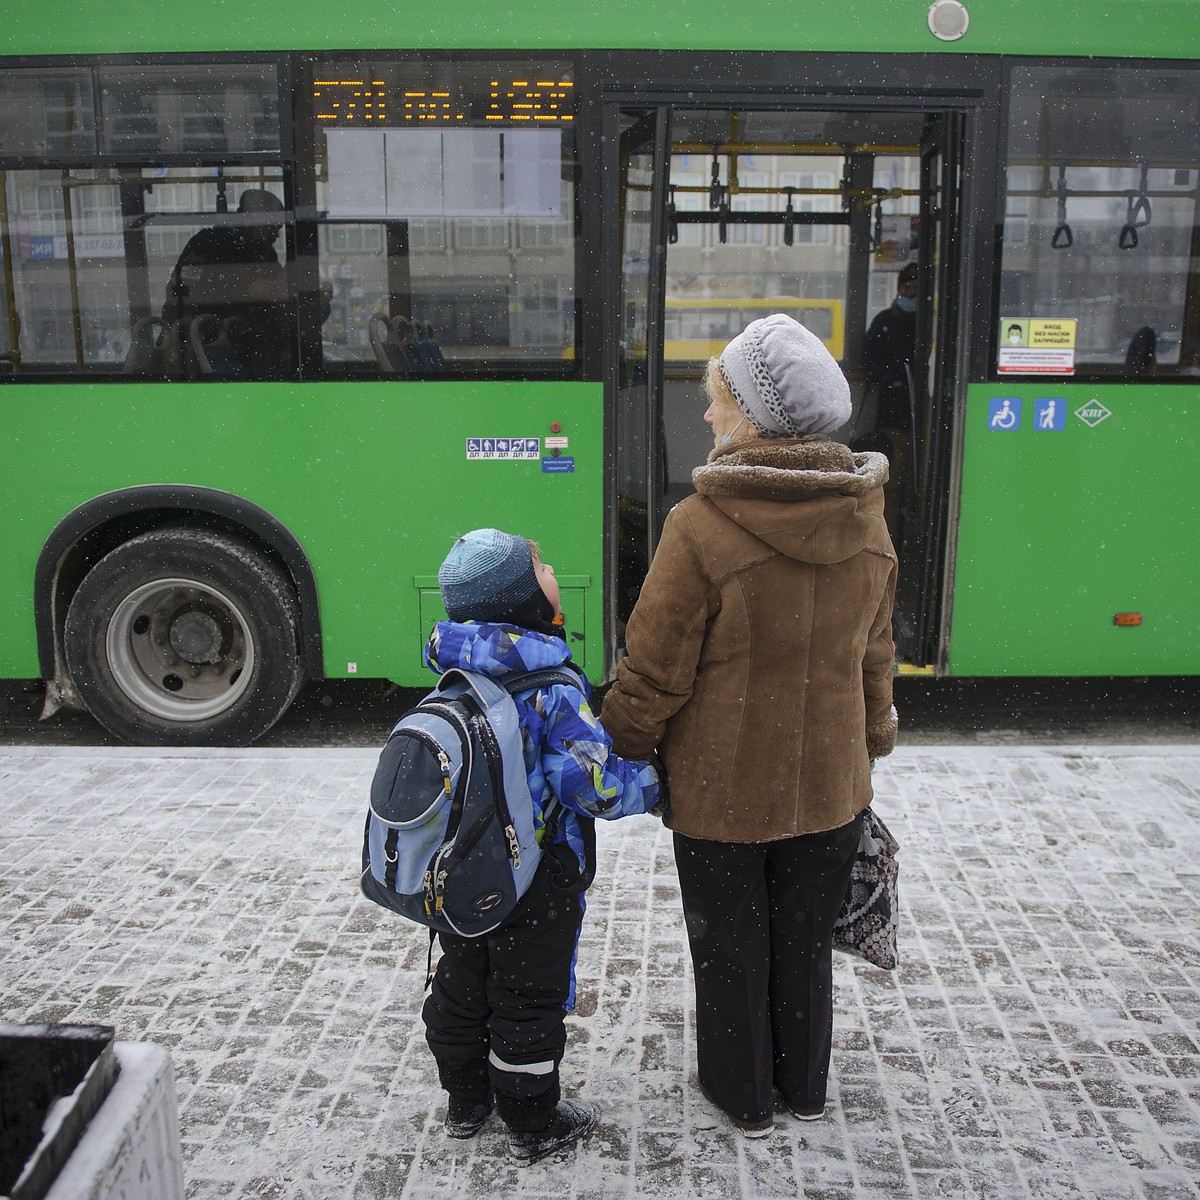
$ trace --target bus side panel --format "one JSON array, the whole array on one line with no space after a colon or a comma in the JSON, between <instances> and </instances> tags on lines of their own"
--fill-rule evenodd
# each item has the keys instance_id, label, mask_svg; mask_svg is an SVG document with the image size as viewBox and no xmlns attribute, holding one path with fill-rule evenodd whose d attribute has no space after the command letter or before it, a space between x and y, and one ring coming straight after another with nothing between
<instances>
[{"instance_id":1,"label":"bus side panel","mask_svg":"<svg viewBox=\"0 0 1200 1200\"><path fill-rule=\"evenodd\" d=\"M0 676L33 678L38 675L32 606L34 569L45 540L62 517L97 495L143 484L193 484L228 492L260 506L289 528L312 561L320 602L327 676L387 677L403 685L424 683L419 587L429 582L455 537L471 527L496 526L540 541L546 560L585 592L585 638L571 643L577 657L597 679L603 673L603 499L602 394L597 383L436 382L325 383L321 384L44 386L8 388L1 401L13 461L0 482L7 519L0 527ZM556 458L544 443L554 422L567 442ZM514 438L527 439L526 458L508 458ZM484 439L510 439L508 448L485 450ZM468 458L468 439L479 439L478 457Z\"/></svg>"},{"instance_id":2,"label":"bus side panel","mask_svg":"<svg viewBox=\"0 0 1200 1200\"><path fill-rule=\"evenodd\" d=\"M294 47L317 51L362 46L424 49L567 50L577 47L712 50L763 50L1044 54L1060 48L1075 54L1146 54L1187 57L1197 46L1197 15L1194 0L1139 0L1134 20L1116 6L1101 8L1092 0L1061 0L1052 4L1007 0L969 0L970 27L961 41L939 42L929 30L927 0L857 0L849 20L845 0L761 0L733 9L723 0L607 0L606 4L566 5L549 0L524 0L524 4L501 10L459 0L430 6L405 5L403 21L382 20L372 5L331 6L323 0L262 0L239 8L237 20L215 18L211 5L175 5L167 21L131 0L107 0L98 11L66 22L48 20L40 6L9 4L5 16L5 46L8 53L136 53L180 50L222 52Z\"/></svg>"},{"instance_id":3,"label":"bus side panel","mask_svg":"<svg viewBox=\"0 0 1200 1200\"><path fill-rule=\"evenodd\" d=\"M1042 384L983 384L969 387L949 663L953 675L1148 675L1200 673L1200 557L1195 553L1200 524L1200 492L1196 480L1196 433L1200 402L1198 388L1160 385L1097 386L1048 381Z\"/></svg>"}]
</instances>

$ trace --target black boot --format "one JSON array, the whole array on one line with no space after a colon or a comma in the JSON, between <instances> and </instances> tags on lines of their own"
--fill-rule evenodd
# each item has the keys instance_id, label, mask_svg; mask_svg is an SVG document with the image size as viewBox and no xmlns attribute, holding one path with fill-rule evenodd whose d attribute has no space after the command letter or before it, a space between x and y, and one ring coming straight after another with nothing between
<instances>
[{"instance_id":1,"label":"black boot","mask_svg":"<svg viewBox=\"0 0 1200 1200\"><path fill-rule=\"evenodd\" d=\"M558 1104L549 1123L543 1129L528 1131L509 1129L509 1147L512 1158L519 1165L528 1165L538 1161L557 1150L567 1147L591 1131L598 1119L598 1109L593 1104L572 1100L562 1100Z\"/></svg>"},{"instance_id":2,"label":"black boot","mask_svg":"<svg viewBox=\"0 0 1200 1200\"><path fill-rule=\"evenodd\" d=\"M492 1104L490 1098L485 1101L466 1099L450 1095L448 1102L447 1113L444 1124L444 1129L447 1136L458 1139L468 1139L475 1136L486 1121L492 1110Z\"/></svg>"},{"instance_id":3,"label":"black boot","mask_svg":"<svg viewBox=\"0 0 1200 1200\"><path fill-rule=\"evenodd\" d=\"M486 1060L480 1059L463 1064L438 1064L440 1081L449 1098L444 1127L447 1136L459 1139L471 1138L480 1130L493 1109L493 1096L488 1074Z\"/></svg>"}]
</instances>

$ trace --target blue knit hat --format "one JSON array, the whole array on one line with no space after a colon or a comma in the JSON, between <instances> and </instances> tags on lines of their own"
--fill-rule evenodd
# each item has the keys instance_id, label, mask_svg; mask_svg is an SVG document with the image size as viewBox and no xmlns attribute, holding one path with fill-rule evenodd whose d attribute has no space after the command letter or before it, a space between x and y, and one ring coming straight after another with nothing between
<instances>
[{"instance_id":1,"label":"blue knit hat","mask_svg":"<svg viewBox=\"0 0 1200 1200\"><path fill-rule=\"evenodd\" d=\"M510 613L541 591L530 547L524 539L490 528L472 530L457 539L439 570L438 577L442 600L448 617L452 620L488 620Z\"/></svg>"}]
</instances>

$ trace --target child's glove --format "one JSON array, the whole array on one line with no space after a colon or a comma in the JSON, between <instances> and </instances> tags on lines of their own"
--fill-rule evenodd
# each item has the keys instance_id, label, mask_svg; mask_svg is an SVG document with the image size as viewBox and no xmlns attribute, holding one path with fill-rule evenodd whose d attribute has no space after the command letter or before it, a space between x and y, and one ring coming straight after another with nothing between
<instances>
[{"instance_id":1,"label":"child's glove","mask_svg":"<svg viewBox=\"0 0 1200 1200\"><path fill-rule=\"evenodd\" d=\"M647 812L660 818L666 813L668 806L669 792L666 768L664 763L657 751L652 751L646 760L654 769L658 777L660 786L660 794L656 804Z\"/></svg>"}]
</instances>

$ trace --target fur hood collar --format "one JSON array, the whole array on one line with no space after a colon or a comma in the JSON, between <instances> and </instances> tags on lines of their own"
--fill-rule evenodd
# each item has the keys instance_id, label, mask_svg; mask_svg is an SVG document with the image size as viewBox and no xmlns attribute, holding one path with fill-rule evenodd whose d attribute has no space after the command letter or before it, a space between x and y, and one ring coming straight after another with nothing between
<instances>
[{"instance_id":1,"label":"fur hood collar","mask_svg":"<svg viewBox=\"0 0 1200 1200\"><path fill-rule=\"evenodd\" d=\"M697 491L703 495L784 501L797 501L823 495L863 496L884 484L889 476L886 456L875 452L853 453L844 445L819 436L809 436L796 439L758 439L733 443L713 450L706 465L696 468L692 477Z\"/></svg>"},{"instance_id":2,"label":"fur hood collar","mask_svg":"<svg viewBox=\"0 0 1200 1200\"><path fill-rule=\"evenodd\" d=\"M692 472L700 503L706 500L731 520L783 555L802 561L827 564L841 562L871 546L887 545L882 488L888 477L887 457L875 452L854 453L842 444L812 435L803 438L752 440L714 449L707 464Z\"/></svg>"}]
</instances>

